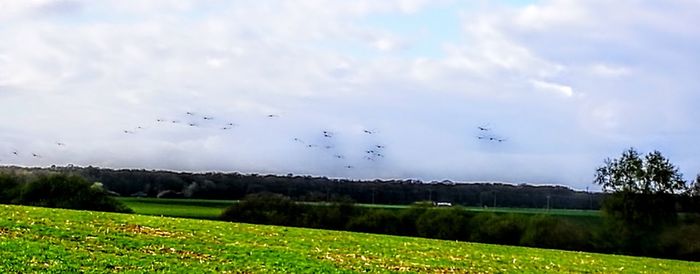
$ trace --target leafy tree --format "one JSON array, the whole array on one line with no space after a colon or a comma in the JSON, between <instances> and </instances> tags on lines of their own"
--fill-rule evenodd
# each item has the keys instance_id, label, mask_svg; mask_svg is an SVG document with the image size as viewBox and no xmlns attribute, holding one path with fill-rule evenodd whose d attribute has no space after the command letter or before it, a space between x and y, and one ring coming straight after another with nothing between
<instances>
[{"instance_id":1,"label":"leafy tree","mask_svg":"<svg viewBox=\"0 0 700 274\"><path fill-rule=\"evenodd\" d=\"M700 198L700 175L699 173L696 177L696 178L692 184L688 187L687 194L692 197L696 198Z\"/></svg>"},{"instance_id":2,"label":"leafy tree","mask_svg":"<svg viewBox=\"0 0 700 274\"><path fill-rule=\"evenodd\" d=\"M639 225L645 227L653 227L676 220L676 211L674 194L686 189L686 184L677 168L658 151L651 152L643 158L633 147L623 152L619 159L606 159L604 166L598 168L595 177L595 182L603 187L604 192L613 192L604 202L603 209L608 215L621 220L629 225Z\"/></svg>"},{"instance_id":3,"label":"leafy tree","mask_svg":"<svg viewBox=\"0 0 700 274\"><path fill-rule=\"evenodd\" d=\"M682 175L674 165L659 152L655 151L646 155L643 160L639 154L633 147L622 153L621 159L606 159L604 166L598 168L596 173L595 182L603 187L603 191L616 193L623 192L642 194L673 194L686 189L686 182L683 180Z\"/></svg>"},{"instance_id":4,"label":"leafy tree","mask_svg":"<svg viewBox=\"0 0 700 274\"><path fill-rule=\"evenodd\" d=\"M700 213L700 175L699 173L696 177L695 181L689 186L687 191L686 194L689 201L690 205L692 211Z\"/></svg>"},{"instance_id":5,"label":"leafy tree","mask_svg":"<svg viewBox=\"0 0 700 274\"><path fill-rule=\"evenodd\" d=\"M595 177L595 182L603 187L604 192L611 192L604 201L602 209L608 220L608 230L612 231L610 239L622 251L640 254L648 254L657 249L657 233L667 225L675 223L677 219L676 200L675 195L686 189L686 184L677 168L658 151L652 152L643 157L633 148L624 151L619 159L606 159L604 165L598 168Z\"/></svg>"}]
</instances>

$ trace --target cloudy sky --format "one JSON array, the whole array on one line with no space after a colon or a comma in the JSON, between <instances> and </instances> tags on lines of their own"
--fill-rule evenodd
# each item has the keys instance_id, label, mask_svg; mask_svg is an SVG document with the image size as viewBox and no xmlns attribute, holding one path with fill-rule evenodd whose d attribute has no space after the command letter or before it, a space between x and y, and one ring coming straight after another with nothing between
<instances>
[{"instance_id":1,"label":"cloudy sky","mask_svg":"<svg viewBox=\"0 0 700 274\"><path fill-rule=\"evenodd\" d=\"M700 12L700 2L684 0L654 1L553 0L461 1L385 0L332 1L312 0L276 1L155 0L151 1L0 0L0 164L38 166L74 164L121 168L137 168L194 171L236 171L248 173L304 174L354 178L413 178L425 180L499 181L562 184L581 189L591 185L594 171L606 157L616 157L630 145L645 153L657 148L691 178L700 171L700 127L700 29L696 27Z\"/></svg>"}]
</instances>

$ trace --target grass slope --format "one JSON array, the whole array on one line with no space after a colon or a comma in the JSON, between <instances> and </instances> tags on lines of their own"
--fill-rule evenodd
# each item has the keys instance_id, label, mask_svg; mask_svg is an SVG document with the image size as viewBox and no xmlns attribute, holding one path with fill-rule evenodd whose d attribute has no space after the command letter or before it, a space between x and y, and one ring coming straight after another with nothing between
<instances>
[{"instance_id":1,"label":"grass slope","mask_svg":"<svg viewBox=\"0 0 700 274\"><path fill-rule=\"evenodd\" d=\"M515 247L332 231L281 227L162 217L0 205L0 273L128 272L136 273L157 271L187 273L236 273L240 272L319 273L342 273L362 271L383 272L402 271L423 272L599 272L700 273L700 263Z\"/></svg>"}]
</instances>

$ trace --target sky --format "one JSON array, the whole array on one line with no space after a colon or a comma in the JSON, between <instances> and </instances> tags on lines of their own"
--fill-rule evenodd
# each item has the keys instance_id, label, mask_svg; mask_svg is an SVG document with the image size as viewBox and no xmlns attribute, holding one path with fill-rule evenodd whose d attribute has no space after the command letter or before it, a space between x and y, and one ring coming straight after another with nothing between
<instances>
[{"instance_id":1,"label":"sky","mask_svg":"<svg viewBox=\"0 0 700 274\"><path fill-rule=\"evenodd\" d=\"M206 0L163 1L0 0L0 164L30 166L73 165L187 171L216 171L267 174L295 174L357 179L403 179L503 182L566 185L576 189L591 188L595 170L607 158L617 157L630 146L643 153L659 150L691 180L699 172L700 64L700 2L684 0L654 1L551 0L527 1L385 0L330 1L316 0L274 1L228 1Z\"/></svg>"}]
</instances>

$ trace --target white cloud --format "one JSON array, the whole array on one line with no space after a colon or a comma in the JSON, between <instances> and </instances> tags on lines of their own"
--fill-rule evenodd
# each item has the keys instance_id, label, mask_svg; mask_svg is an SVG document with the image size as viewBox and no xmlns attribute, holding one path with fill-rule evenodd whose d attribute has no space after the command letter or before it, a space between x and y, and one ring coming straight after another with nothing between
<instances>
[{"instance_id":1,"label":"white cloud","mask_svg":"<svg viewBox=\"0 0 700 274\"><path fill-rule=\"evenodd\" d=\"M539 80L531 80L532 85L536 88L544 91L551 92L567 97L571 97L574 96L574 92L572 88L572 87L555 83L548 82Z\"/></svg>"},{"instance_id":2,"label":"white cloud","mask_svg":"<svg viewBox=\"0 0 700 274\"><path fill-rule=\"evenodd\" d=\"M698 135L693 118L699 116L697 90L698 53L697 4L685 1L654 3L642 1L543 1L516 8L469 6L470 10L456 11L462 17L460 37L435 43L443 45L441 53L427 59L400 53L414 46L414 37L361 23L368 17L389 14L419 14L436 1L335 1L307 0L274 2L186 1L97 2L55 1L0 1L0 63L1 144L25 151L40 150L46 155L41 161L28 157L15 159L20 164L69 163L196 170L219 169L228 170L314 173L320 175L366 177L444 177L477 179L568 180L577 185L589 182L592 163L578 160L582 154L593 160L619 153L608 149L665 140L671 142ZM293 135L320 142L317 133L326 127L338 132L338 146L364 168L352 172L334 167L323 152L289 145ZM156 126L155 119L164 118L188 121L185 111L210 114L218 118L197 130L181 125ZM384 162L373 165L361 161L361 148L375 142L387 143L393 152ZM474 126L489 122L510 141L502 147L476 141ZM565 175L527 171L551 168L570 160L578 164ZM218 127L218 119L236 122L240 126L225 135ZM148 129L128 137L121 131L146 125ZM384 133L369 138L360 131L365 128L379 129ZM70 145L60 151L51 145L58 138ZM515 171L500 163L524 165ZM682 149L683 144L673 144L671 153ZM278 120L265 118L272 113L281 115ZM0 151L0 159L8 159L7 151ZM541 159L542 165L533 164L531 159ZM40 16L48 8L52 15ZM465 165L477 167L464 172Z\"/></svg>"},{"instance_id":3,"label":"white cloud","mask_svg":"<svg viewBox=\"0 0 700 274\"><path fill-rule=\"evenodd\" d=\"M630 74L630 69L624 67L616 66L612 66L604 64L595 64L590 67L591 72L596 75L604 77L619 77L626 76Z\"/></svg>"}]
</instances>

